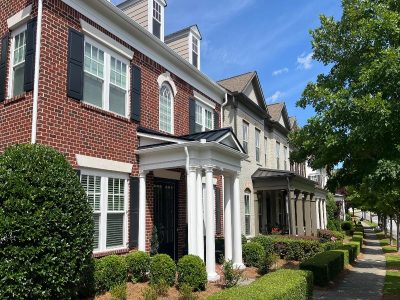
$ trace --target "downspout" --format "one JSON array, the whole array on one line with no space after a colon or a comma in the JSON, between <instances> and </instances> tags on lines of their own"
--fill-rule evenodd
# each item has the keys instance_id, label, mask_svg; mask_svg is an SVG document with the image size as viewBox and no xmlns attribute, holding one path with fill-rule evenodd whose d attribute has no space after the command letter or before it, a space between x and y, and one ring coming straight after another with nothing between
<instances>
[{"instance_id":1,"label":"downspout","mask_svg":"<svg viewBox=\"0 0 400 300\"><path fill-rule=\"evenodd\" d=\"M37 133L37 121L38 107L39 85L39 78L40 58L41 40L42 24L43 4L43 0L38 0L38 5L37 28L36 38L35 53L35 63L34 80L33 99L32 122L32 130L31 143L36 145Z\"/></svg>"},{"instance_id":2,"label":"downspout","mask_svg":"<svg viewBox=\"0 0 400 300\"><path fill-rule=\"evenodd\" d=\"M221 108L222 122L221 127L224 127L224 107L227 105L228 101L228 95L229 94L225 93L225 101L222 103Z\"/></svg>"}]
</instances>

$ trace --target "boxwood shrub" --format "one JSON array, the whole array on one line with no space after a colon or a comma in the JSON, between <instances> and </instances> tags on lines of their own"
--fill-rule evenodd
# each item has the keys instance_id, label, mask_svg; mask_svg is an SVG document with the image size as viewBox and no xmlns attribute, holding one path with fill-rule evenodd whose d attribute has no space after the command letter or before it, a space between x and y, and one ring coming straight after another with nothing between
<instances>
[{"instance_id":1,"label":"boxwood shrub","mask_svg":"<svg viewBox=\"0 0 400 300\"><path fill-rule=\"evenodd\" d=\"M360 248L362 248L363 242L363 236L359 235L353 235L352 240L350 241L357 242L360 244Z\"/></svg>"},{"instance_id":2,"label":"boxwood shrub","mask_svg":"<svg viewBox=\"0 0 400 300\"><path fill-rule=\"evenodd\" d=\"M165 254L158 254L151 258L150 271L150 284L159 284L160 282L164 282L171 287L175 281L176 271L176 267L175 263L169 255Z\"/></svg>"},{"instance_id":3,"label":"boxwood shrub","mask_svg":"<svg viewBox=\"0 0 400 300\"><path fill-rule=\"evenodd\" d=\"M263 235L258 235L251 240L254 242L256 242L262 245L266 254L270 254L274 253L274 239L269 236Z\"/></svg>"},{"instance_id":4,"label":"boxwood shrub","mask_svg":"<svg viewBox=\"0 0 400 300\"><path fill-rule=\"evenodd\" d=\"M353 249L355 253L355 258L357 258L361 251L361 247L359 242L355 242L352 241L348 242L346 244L351 246Z\"/></svg>"},{"instance_id":5,"label":"boxwood shrub","mask_svg":"<svg viewBox=\"0 0 400 300\"><path fill-rule=\"evenodd\" d=\"M354 226L353 222L349 221L344 221L343 223L342 221L341 228L342 230L347 231L352 230Z\"/></svg>"},{"instance_id":6,"label":"boxwood shrub","mask_svg":"<svg viewBox=\"0 0 400 300\"><path fill-rule=\"evenodd\" d=\"M147 277L147 275L150 269L150 264L151 260L149 254L145 252L139 251L134 252L130 253L126 256L126 260L128 272L134 282L144 282Z\"/></svg>"},{"instance_id":7,"label":"boxwood shrub","mask_svg":"<svg viewBox=\"0 0 400 300\"><path fill-rule=\"evenodd\" d=\"M243 260L246 266L251 267L257 267L257 268L261 265L263 260L265 256L265 252L263 246L260 244L256 242L249 242L243 245Z\"/></svg>"},{"instance_id":8,"label":"boxwood shrub","mask_svg":"<svg viewBox=\"0 0 400 300\"><path fill-rule=\"evenodd\" d=\"M275 272L267 274L249 285L245 286L240 286L223 290L207 298L210 300L232 300L241 299L264 300L273 300L277 299L282 300L306 300L311 298L313 289L313 280L311 272L299 270L282 269Z\"/></svg>"},{"instance_id":9,"label":"boxwood shrub","mask_svg":"<svg viewBox=\"0 0 400 300\"><path fill-rule=\"evenodd\" d=\"M207 283L207 276L206 267L203 261L200 257L193 255L186 255L179 259L177 266L178 278L177 277L178 285L179 289L184 285L188 285L195 291L205 290Z\"/></svg>"},{"instance_id":10,"label":"boxwood shrub","mask_svg":"<svg viewBox=\"0 0 400 300\"><path fill-rule=\"evenodd\" d=\"M0 299L64 299L75 298L80 291L87 292L93 289L93 262L92 258L93 226L93 220L92 211L87 201L87 197L78 177L73 169L62 154L47 146L30 144L12 146L6 149L0 157Z\"/></svg>"},{"instance_id":11,"label":"boxwood shrub","mask_svg":"<svg viewBox=\"0 0 400 300\"><path fill-rule=\"evenodd\" d=\"M350 254L348 249L338 248L339 249L331 250L331 251L335 252L339 252L343 253L343 269L347 266L349 265L350 261Z\"/></svg>"},{"instance_id":12,"label":"boxwood shrub","mask_svg":"<svg viewBox=\"0 0 400 300\"><path fill-rule=\"evenodd\" d=\"M314 276L314 280L315 284L320 286L324 286L328 285L329 281L333 280L343 269L344 263L344 256L343 252L334 250L323 252L316 255L315 256L300 263L300 269L304 270L308 270L312 272Z\"/></svg>"},{"instance_id":13,"label":"boxwood shrub","mask_svg":"<svg viewBox=\"0 0 400 300\"><path fill-rule=\"evenodd\" d=\"M354 263L357 256L356 257L357 252L357 248L355 246L355 248L351 245L347 244L343 244L337 249L347 250L348 252L349 257L347 258L349 259L348 263Z\"/></svg>"},{"instance_id":14,"label":"boxwood shrub","mask_svg":"<svg viewBox=\"0 0 400 300\"><path fill-rule=\"evenodd\" d=\"M320 252L323 251L321 244L318 239L314 238L310 238L289 236L277 236L273 237L274 241L274 252L281 257L287 260L301 261L310 257L311 257Z\"/></svg>"},{"instance_id":15,"label":"boxwood shrub","mask_svg":"<svg viewBox=\"0 0 400 300\"><path fill-rule=\"evenodd\" d=\"M125 283L127 279L127 266L124 256L112 255L95 260L95 272L94 276L95 280L95 285L96 293L99 294L108 291L113 287L122 283Z\"/></svg>"}]
</instances>

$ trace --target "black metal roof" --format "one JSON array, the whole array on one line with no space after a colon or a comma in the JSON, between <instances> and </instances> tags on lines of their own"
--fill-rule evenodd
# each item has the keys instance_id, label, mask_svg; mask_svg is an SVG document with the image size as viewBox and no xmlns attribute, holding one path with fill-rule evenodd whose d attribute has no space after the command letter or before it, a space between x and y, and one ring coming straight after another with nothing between
<instances>
[{"instance_id":1,"label":"black metal roof","mask_svg":"<svg viewBox=\"0 0 400 300\"><path fill-rule=\"evenodd\" d=\"M317 183L316 182L302 176L290 171L280 170L270 169L264 168L260 168L256 170L252 176L252 179L256 179L275 178L295 178L301 179L301 180L310 184L316 185Z\"/></svg>"}]
</instances>

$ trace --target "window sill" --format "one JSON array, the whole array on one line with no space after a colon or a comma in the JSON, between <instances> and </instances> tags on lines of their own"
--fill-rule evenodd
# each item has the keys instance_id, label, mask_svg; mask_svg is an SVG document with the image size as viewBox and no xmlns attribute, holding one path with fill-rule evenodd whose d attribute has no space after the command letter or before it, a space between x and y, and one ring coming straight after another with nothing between
<instances>
[{"instance_id":1,"label":"window sill","mask_svg":"<svg viewBox=\"0 0 400 300\"><path fill-rule=\"evenodd\" d=\"M132 121L127 117L123 116L109 111L107 111L101 108L91 105L87 103L81 102L81 106L85 108L96 112L99 113L104 116L108 116L122 121L128 122Z\"/></svg>"},{"instance_id":2,"label":"window sill","mask_svg":"<svg viewBox=\"0 0 400 300\"><path fill-rule=\"evenodd\" d=\"M3 101L4 105L6 105L16 102L26 99L27 94L28 93L24 92L21 94L13 97L7 98L4 102Z\"/></svg>"},{"instance_id":3,"label":"window sill","mask_svg":"<svg viewBox=\"0 0 400 300\"><path fill-rule=\"evenodd\" d=\"M120 248L122 249L108 250L96 252L93 252L93 256L94 258L98 258L110 255L119 254L125 254L129 252L129 249L127 248Z\"/></svg>"}]
</instances>

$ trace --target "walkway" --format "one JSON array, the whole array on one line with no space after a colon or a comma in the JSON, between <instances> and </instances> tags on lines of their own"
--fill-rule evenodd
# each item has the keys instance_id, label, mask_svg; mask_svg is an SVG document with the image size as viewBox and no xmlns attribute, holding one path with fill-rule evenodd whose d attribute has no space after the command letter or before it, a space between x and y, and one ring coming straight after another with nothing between
<instances>
[{"instance_id":1,"label":"walkway","mask_svg":"<svg viewBox=\"0 0 400 300\"><path fill-rule=\"evenodd\" d=\"M382 296L385 276L385 258L376 236L371 229L365 229L364 249L363 251L364 255L362 259L358 260L356 264L339 284L335 289L327 291L316 290L314 294L314 299L335 300L339 299L354 300L380 300Z\"/></svg>"}]
</instances>

